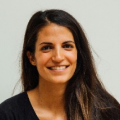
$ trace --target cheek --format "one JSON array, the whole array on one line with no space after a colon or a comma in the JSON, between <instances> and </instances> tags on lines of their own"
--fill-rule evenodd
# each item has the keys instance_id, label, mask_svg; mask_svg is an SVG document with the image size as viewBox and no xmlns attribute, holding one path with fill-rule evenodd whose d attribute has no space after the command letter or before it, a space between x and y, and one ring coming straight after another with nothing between
<instances>
[{"instance_id":1,"label":"cheek","mask_svg":"<svg viewBox=\"0 0 120 120\"><path fill-rule=\"evenodd\" d=\"M50 55L48 54L39 54L37 55L36 56L36 67L39 68L40 68L46 65L50 58Z\"/></svg>"},{"instance_id":2,"label":"cheek","mask_svg":"<svg viewBox=\"0 0 120 120\"><path fill-rule=\"evenodd\" d=\"M73 51L75 52L69 53L68 52L67 57L71 63L75 63L76 65L77 61L77 51Z\"/></svg>"}]
</instances>

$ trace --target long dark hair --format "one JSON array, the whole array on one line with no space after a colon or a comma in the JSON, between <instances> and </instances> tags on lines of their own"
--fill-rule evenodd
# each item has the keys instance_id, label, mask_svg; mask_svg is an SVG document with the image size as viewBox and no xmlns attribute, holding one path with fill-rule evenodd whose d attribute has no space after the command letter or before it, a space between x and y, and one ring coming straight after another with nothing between
<instances>
[{"instance_id":1,"label":"long dark hair","mask_svg":"<svg viewBox=\"0 0 120 120\"><path fill-rule=\"evenodd\" d=\"M65 92L65 109L67 117L68 120L110 120L114 119L115 120L120 120L120 106L118 102L106 91L101 83L98 78L94 64L93 56L92 56L89 43L80 25L75 19L75 18L68 13L62 10L58 10L52 9L53 10L40 11L34 14L31 18L28 24L25 35L23 48L22 55L22 71L21 78L23 87L23 91L27 91L35 88L38 84L39 76L36 67L31 65L26 54L28 50L29 51L34 55L35 49L35 44L37 39L37 35L41 28L51 23L54 23L65 27L69 29L73 35L75 42L77 50L77 66L74 74L72 78L70 79Z\"/></svg>"}]
</instances>

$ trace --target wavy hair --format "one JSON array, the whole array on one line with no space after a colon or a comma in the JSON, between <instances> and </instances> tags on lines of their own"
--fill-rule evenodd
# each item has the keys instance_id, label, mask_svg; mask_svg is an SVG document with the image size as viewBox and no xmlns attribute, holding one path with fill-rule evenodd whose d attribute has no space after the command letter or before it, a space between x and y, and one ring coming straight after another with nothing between
<instances>
[{"instance_id":1,"label":"wavy hair","mask_svg":"<svg viewBox=\"0 0 120 120\"><path fill-rule=\"evenodd\" d=\"M120 106L118 102L107 92L99 80L95 67L93 57L90 48L90 46L81 26L80 25L73 16L66 12L62 10L50 9L52 10L40 11L35 13L31 18L27 26L26 32L25 34L23 47L22 56L22 69L21 78L23 87L23 91L27 91L35 88L38 84L39 76L36 67L31 65L28 58L26 54L28 50L29 51L34 55L35 49L35 44L37 39L37 35L41 28L51 23L54 23L65 27L69 29L73 35L75 42L77 50L77 66L74 74L72 78L70 79L66 88L65 95L65 109L67 117L68 120L116 120L120 120Z\"/></svg>"}]
</instances>

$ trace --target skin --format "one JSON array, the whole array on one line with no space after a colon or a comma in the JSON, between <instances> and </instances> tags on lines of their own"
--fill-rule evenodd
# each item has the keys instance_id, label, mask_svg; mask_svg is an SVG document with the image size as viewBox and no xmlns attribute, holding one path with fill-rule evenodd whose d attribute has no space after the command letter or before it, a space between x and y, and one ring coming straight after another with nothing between
<instances>
[{"instance_id":1,"label":"skin","mask_svg":"<svg viewBox=\"0 0 120 120\"><path fill-rule=\"evenodd\" d=\"M64 95L66 86L69 80L73 75L75 71L77 62L77 50L75 45L73 36L69 29L65 27L52 23L50 23L50 24L44 27L39 31L37 39L35 46L35 53L33 57L29 51L28 50L27 55L32 65L36 66L39 74L39 82L38 86L34 89L30 91L27 92L31 103L35 112L38 117L39 118L43 120L67 120L64 108Z\"/></svg>"}]
</instances>

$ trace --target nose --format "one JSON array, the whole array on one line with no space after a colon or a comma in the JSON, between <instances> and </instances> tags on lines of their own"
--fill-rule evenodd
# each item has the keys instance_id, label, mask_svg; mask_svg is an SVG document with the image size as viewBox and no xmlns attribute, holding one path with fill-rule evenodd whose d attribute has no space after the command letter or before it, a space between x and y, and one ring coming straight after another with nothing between
<instances>
[{"instance_id":1,"label":"nose","mask_svg":"<svg viewBox=\"0 0 120 120\"><path fill-rule=\"evenodd\" d=\"M64 60L64 51L60 48L55 48L53 51L52 59L53 61L58 63Z\"/></svg>"}]
</instances>

